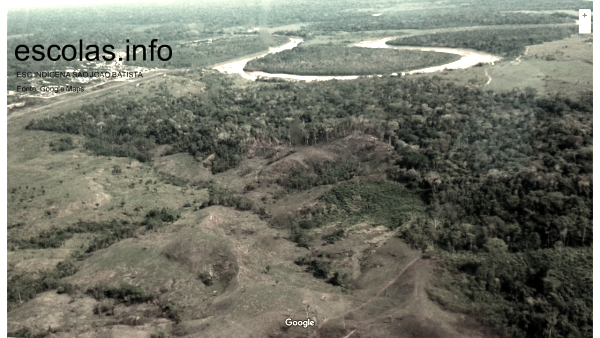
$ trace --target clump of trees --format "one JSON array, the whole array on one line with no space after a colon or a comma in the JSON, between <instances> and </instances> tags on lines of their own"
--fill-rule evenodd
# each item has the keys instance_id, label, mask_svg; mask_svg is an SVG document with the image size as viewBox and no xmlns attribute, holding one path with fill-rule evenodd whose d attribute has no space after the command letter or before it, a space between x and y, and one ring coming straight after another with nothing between
<instances>
[{"instance_id":1,"label":"clump of trees","mask_svg":"<svg viewBox=\"0 0 600 338\"><path fill-rule=\"evenodd\" d=\"M7 281L7 299L8 309L10 310L35 297L39 293L52 289L56 289L63 285L58 279L74 274L78 269L73 260L65 260L57 264L54 269L42 272L37 275L26 273L10 276Z\"/></svg>"},{"instance_id":2,"label":"clump of trees","mask_svg":"<svg viewBox=\"0 0 600 338\"><path fill-rule=\"evenodd\" d=\"M67 136L67 137L60 138L59 140L51 142L50 144L51 150L59 152L71 150L75 148L75 146L71 137Z\"/></svg>"},{"instance_id":3,"label":"clump of trees","mask_svg":"<svg viewBox=\"0 0 600 338\"><path fill-rule=\"evenodd\" d=\"M323 161L308 161L308 167L302 165L298 165L291 168L286 176L279 179L277 183L285 188L287 192L299 191L309 189L316 186L332 184L343 181L349 180L359 174L358 163L349 159L341 159L333 162Z\"/></svg>"},{"instance_id":4,"label":"clump of trees","mask_svg":"<svg viewBox=\"0 0 600 338\"><path fill-rule=\"evenodd\" d=\"M121 221L114 220L103 222L95 222L79 221L72 225L62 228L51 229L40 233L36 236L25 239L10 239L9 242L21 249L36 249L57 248L62 246L65 241L80 233L92 233L97 235L88 248L88 253L105 247L121 239L128 237L134 229L140 225L125 220Z\"/></svg>"},{"instance_id":5,"label":"clump of trees","mask_svg":"<svg viewBox=\"0 0 600 338\"><path fill-rule=\"evenodd\" d=\"M307 266L306 270L312 273L314 277L323 279L327 279L332 269L331 267L331 263L328 261L320 259L312 259L308 257L301 257L295 261L296 264L302 266Z\"/></svg>"},{"instance_id":6,"label":"clump of trees","mask_svg":"<svg viewBox=\"0 0 600 338\"><path fill-rule=\"evenodd\" d=\"M86 291L89 294L99 301L105 298L115 299L119 302L130 303L128 304L137 303L143 303L155 299L156 295L147 292L140 287L130 284L124 283L117 287L112 287L105 285L96 285Z\"/></svg>"}]
</instances>

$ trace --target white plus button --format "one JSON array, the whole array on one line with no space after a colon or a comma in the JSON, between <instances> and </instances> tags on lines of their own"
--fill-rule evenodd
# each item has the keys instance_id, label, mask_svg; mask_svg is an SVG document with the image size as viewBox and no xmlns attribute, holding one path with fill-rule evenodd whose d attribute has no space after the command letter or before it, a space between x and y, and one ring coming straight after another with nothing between
<instances>
[{"instance_id":1,"label":"white plus button","mask_svg":"<svg viewBox=\"0 0 600 338\"><path fill-rule=\"evenodd\" d=\"M591 20L592 14L590 9L580 9L579 12L579 34L591 34Z\"/></svg>"}]
</instances>

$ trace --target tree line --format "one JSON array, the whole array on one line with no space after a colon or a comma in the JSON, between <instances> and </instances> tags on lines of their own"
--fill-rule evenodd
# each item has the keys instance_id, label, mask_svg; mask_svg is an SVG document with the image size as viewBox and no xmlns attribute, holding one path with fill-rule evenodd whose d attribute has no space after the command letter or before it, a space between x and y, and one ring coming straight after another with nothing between
<instances>
[{"instance_id":1,"label":"tree line","mask_svg":"<svg viewBox=\"0 0 600 338\"><path fill-rule=\"evenodd\" d=\"M387 42L387 44L397 46L418 46L439 47L468 48L483 51L502 56L515 56L523 53L526 46L564 39L577 32L577 26L563 26L561 27L509 28L505 29L484 29L417 35L406 37L402 37Z\"/></svg>"}]
</instances>

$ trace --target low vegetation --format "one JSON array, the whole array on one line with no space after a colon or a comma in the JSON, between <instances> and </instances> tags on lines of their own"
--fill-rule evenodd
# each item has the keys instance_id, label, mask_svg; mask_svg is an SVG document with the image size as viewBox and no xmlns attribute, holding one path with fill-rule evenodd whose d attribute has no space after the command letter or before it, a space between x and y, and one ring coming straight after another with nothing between
<instances>
[{"instance_id":1,"label":"low vegetation","mask_svg":"<svg viewBox=\"0 0 600 338\"><path fill-rule=\"evenodd\" d=\"M76 273L78 264L77 260L83 259L88 254L98 250L106 248L119 241L132 236L135 230L144 224L149 229L164 223L172 222L178 218L172 211L164 208L162 210L151 210L141 224L115 220L104 222L88 222L80 221L63 229L54 229L42 232L38 235L27 240L23 239L10 239L9 244L19 249L35 249L58 248L62 246L66 240L70 239L76 234L94 234L93 238L88 244L87 248L73 253L72 258L58 263L54 269L36 274L25 273L9 276L8 281L8 307L13 308L34 297L38 293L53 289L59 289L59 293L72 292L72 286L63 284L58 280ZM109 297L114 294L109 289Z\"/></svg>"},{"instance_id":2,"label":"low vegetation","mask_svg":"<svg viewBox=\"0 0 600 338\"><path fill-rule=\"evenodd\" d=\"M294 166L290 170L288 175L278 180L278 183L285 188L288 193L292 192L306 190L316 186L334 184L342 181L346 181L360 174L357 162L347 159L343 159L333 162L311 161L308 168L303 165Z\"/></svg>"},{"instance_id":3,"label":"low vegetation","mask_svg":"<svg viewBox=\"0 0 600 338\"><path fill-rule=\"evenodd\" d=\"M71 150L75 148L75 146L71 137L63 137L56 141L50 142L50 146L53 151L64 151Z\"/></svg>"},{"instance_id":4,"label":"low vegetation","mask_svg":"<svg viewBox=\"0 0 600 338\"><path fill-rule=\"evenodd\" d=\"M95 299L100 300L107 298L113 299L119 302L134 303L141 303L153 300L156 296L145 291L141 287L129 284L122 284L117 287L111 287L103 285L97 285L87 290L86 293L92 295Z\"/></svg>"},{"instance_id":5,"label":"low vegetation","mask_svg":"<svg viewBox=\"0 0 600 338\"><path fill-rule=\"evenodd\" d=\"M424 211L424 206L419 198L414 195L401 184L387 181L363 181L344 184L336 187L321 197L319 205L304 212L306 216L300 223L301 228L309 229L334 222L340 222L348 224L355 224L361 222L367 222L377 225L383 225L393 229L407 222Z\"/></svg>"}]
</instances>

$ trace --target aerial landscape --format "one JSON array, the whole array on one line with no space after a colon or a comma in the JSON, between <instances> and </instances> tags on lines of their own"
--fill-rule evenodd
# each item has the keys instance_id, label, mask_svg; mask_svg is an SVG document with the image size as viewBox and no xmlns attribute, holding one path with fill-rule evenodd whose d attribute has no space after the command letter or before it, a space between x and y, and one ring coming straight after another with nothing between
<instances>
[{"instance_id":1,"label":"aerial landscape","mask_svg":"<svg viewBox=\"0 0 600 338\"><path fill-rule=\"evenodd\" d=\"M593 1L389 0L277 1L191 0L10 8L7 15L7 337L97 337L271 337L353 338L380 337L593 337L593 36L579 33L580 9L593 9Z\"/></svg>"}]
</instances>

